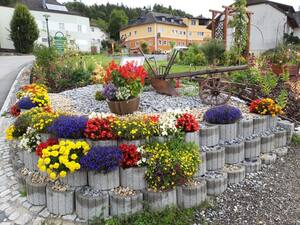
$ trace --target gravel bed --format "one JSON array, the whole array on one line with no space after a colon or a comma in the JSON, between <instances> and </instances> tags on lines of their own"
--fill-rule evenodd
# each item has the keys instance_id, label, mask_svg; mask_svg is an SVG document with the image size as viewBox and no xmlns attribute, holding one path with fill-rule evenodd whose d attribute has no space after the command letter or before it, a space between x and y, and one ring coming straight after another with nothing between
<instances>
[{"instance_id":1,"label":"gravel bed","mask_svg":"<svg viewBox=\"0 0 300 225\"><path fill-rule=\"evenodd\" d=\"M297 149L289 149L289 155L279 158L276 163L268 166L263 165L260 172L247 175L246 179L240 184L232 185L221 195L212 202L212 207L205 211L199 211L196 216L200 221L203 220L208 224L232 224L260 224L271 225L275 224L284 225L300 225L300 148ZM203 224L197 221L195 224Z\"/></svg>"},{"instance_id":2,"label":"gravel bed","mask_svg":"<svg viewBox=\"0 0 300 225\"><path fill-rule=\"evenodd\" d=\"M51 101L51 103L55 110L61 111L65 111L76 114L88 114L94 112L109 112L108 104L104 101L99 101L95 100L95 93L103 88L101 85L90 85L88 86L79 88L65 91L60 93L51 93L49 94ZM202 104L200 98L197 96L193 96L191 97L187 96L173 97L159 94L152 90L143 92L141 96L140 109L141 112L149 113L153 113L162 112L171 109L196 109L201 111L201 113L207 110L209 106ZM243 112L247 112L248 109L243 102L236 98L232 98L230 104L234 105L240 108Z\"/></svg>"}]
</instances>

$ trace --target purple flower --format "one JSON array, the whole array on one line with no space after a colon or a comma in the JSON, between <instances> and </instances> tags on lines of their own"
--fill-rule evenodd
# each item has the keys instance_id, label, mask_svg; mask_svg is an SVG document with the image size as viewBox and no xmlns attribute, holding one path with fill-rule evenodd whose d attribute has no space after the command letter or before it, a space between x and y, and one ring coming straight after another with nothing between
<instances>
[{"instance_id":1,"label":"purple flower","mask_svg":"<svg viewBox=\"0 0 300 225\"><path fill-rule=\"evenodd\" d=\"M77 139L84 138L84 132L88 120L89 119L83 116L68 116L62 115L52 123L52 125L48 128L48 132L53 134L58 138L66 138Z\"/></svg>"},{"instance_id":2,"label":"purple flower","mask_svg":"<svg viewBox=\"0 0 300 225\"><path fill-rule=\"evenodd\" d=\"M110 84L105 85L102 91L102 95L105 97L109 100L114 100L116 96L117 88L113 83L108 83Z\"/></svg>"},{"instance_id":3,"label":"purple flower","mask_svg":"<svg viewBox=\"0 0 300 225\"><path fill-rule=\"evenodd\" d=\"M122 154L119 148L117 147L105 147L95 146L89 151L87 155L83 156L80 160L80 164L83 169L91 170L100 172L105 173L107 173L114 170L118 168L121 160L122 160Z\"/></svg>"},{"instance_id":4,"label":"purple flower","mask_svg":"<svg viewBox=\"0 0 300 225\"><path fill-rule=\"evenodd\" d=\"M204 120L209 123L216 124L227 124L234 123L238 120L242 118L242 114L240 110L237 108L232 106L226 105L220 105L222 106L218 106L208 109L210 110L207 110L204 116Z\"/></svg>"},{"instance_id":5,"label":"purple flower","mask_svg":"<svg viewBox=\"0 0 300 225\"><path fill-rule=\"evenodd\" d=\"M24 97L18 101L17 104L20 109L30 109L36 107L36 104L31 101L30 97Z\"/></svg>"}]
</instances>

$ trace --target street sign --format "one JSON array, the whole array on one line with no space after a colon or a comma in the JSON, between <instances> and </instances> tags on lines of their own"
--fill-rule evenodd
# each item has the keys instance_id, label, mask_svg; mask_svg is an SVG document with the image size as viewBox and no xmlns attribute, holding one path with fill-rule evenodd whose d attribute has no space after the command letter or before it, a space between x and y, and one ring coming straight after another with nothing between
<instances>
[{"instance_id":1,"label":"street sign","mask_svg":"<svg viewBox=\"0 0 300 225\"><path fill-rule=\"evenodd\" d=\"M54 37L54 42L55 46L60 53L64 53L64 50L67 39L66 38L62 32L57 32Z\"/></svg>"}]
</instances>

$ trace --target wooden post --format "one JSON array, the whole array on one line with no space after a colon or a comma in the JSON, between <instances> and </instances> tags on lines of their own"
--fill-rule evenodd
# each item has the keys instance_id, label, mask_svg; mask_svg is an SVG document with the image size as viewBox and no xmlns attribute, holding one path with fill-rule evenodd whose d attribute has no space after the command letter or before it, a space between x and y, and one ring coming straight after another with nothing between
<instances>
[{"instance_id":1,"label":"wooden post","mask_svg":"<svg viewBox=\"0 0 300 225\"><path fill-rule=\"evenodd\" d=\"M248 58L250 51L250 46L251 30L251 14L252 14L251 12L247 12L248 21L247 32L248 33L247 42L246 57Z\"/></svg>"},{"instance_id":2,"label":"wooden post","mask_svg":"<svg viewBox=\"0 0 300 225\"><path fill-rule=\"evenodd\" d=\"M225 7L225 16L223 24L223 35L224 47L226 51L227 49L227 37L228 21L228 14L229 12L228 7Z\"/></svg>"}]
</instances>

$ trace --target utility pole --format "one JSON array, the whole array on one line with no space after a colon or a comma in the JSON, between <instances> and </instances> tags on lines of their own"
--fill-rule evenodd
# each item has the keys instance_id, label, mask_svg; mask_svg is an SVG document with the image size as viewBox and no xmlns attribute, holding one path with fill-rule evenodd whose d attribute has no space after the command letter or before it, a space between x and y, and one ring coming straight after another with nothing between
<instances>
[{"instance_id":1,"label":"utility pole","mask_svg":"<svg viewBox=\"0 0 300 225\"><path fill-rule=\"evenodd\" d=\"M48 46L50 49L50 40L49 27L48 22L50 15L44 14L46 15L43 15L46 21L47 36L48 42Z\"/></svg>"}]
</instances>

